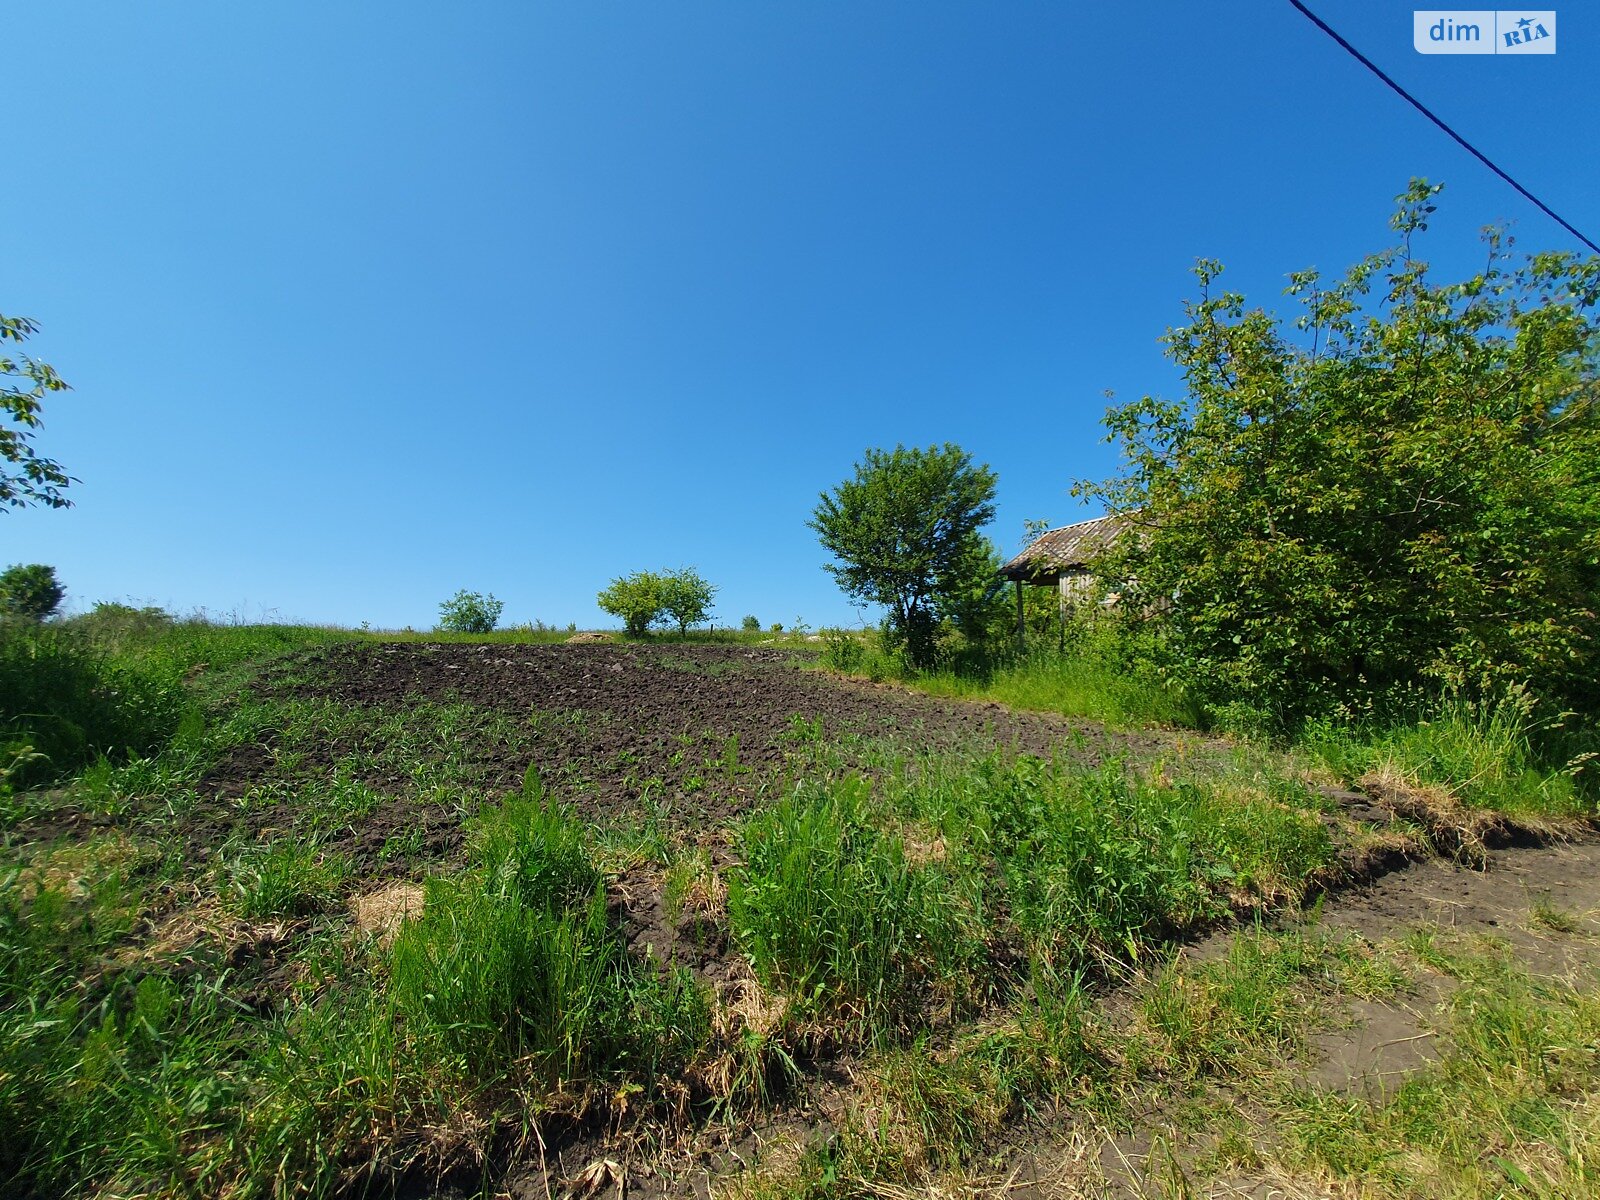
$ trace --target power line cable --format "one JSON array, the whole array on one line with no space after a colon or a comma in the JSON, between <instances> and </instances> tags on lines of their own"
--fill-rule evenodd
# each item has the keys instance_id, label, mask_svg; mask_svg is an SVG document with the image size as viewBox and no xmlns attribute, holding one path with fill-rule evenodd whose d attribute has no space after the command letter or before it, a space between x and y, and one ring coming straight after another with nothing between
<instances>
[{"instance_id":1,"label":"power line cable","mask_svg":"<svg viewBox=\"0 0 1600 1200\"><path fill-rule=\"evenodd\" d=\"M1600 254L1600 246L1584 235L1516 180L1487 157L1408 92L1314 13L1300 0L1290 0L1291 4L1339 45L1462 147L1474 156L1515 190L1596 254Z\"/></svg>"}]
</instances>

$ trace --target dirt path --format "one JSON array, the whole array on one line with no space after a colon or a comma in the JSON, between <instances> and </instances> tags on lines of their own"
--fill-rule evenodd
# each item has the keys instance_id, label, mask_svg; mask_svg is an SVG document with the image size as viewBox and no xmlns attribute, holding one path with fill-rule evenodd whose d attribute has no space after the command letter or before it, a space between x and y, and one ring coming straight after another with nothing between
<instances>
[{"instance_id":1,"label":"dirt path","mask_svg":"<svg viewBox=\"0 0 1600 1200\"><path fill-rule=\"evenodd\" d=\"M1600 840L1493 850L1483 871L1439 859L1421 861L1362 886L1329 896L1320 917L1325 929L1350 931L1374 944L1420 929L1433 927L1459 934L1487 935L1505 944L1522 967L1535 976L1567 980L1600 967ZM1408 1075L1436 1061L1434 1026L1438 1007L1448 1001L1455 982L1444 975L1427 975L1409 993L1393 1001L1351 1000L1328 1023L1340 1026L1314 1035L1309 1052L1297 1065L1303 1086L1377 1100L1392 1094ZM1008 1163L1009 1196L1037 1198L1099 1197L1136 1198L1166 1194L1155 1181L1168 1169L1165 1149L1173 1144L1173 1131L1156 1124L1095 1144L1080 1133L1022 1149ZM1190 1185L1185 1196L1286 1200L1303 1195L1279 1180L1246 1173ZM1204 961L1225 954L1234 932L1226 929L1184 951L1189 959ZM1549 928L1550 916L1574 926L1566 931Z\"/></svg>"}]
</instances>

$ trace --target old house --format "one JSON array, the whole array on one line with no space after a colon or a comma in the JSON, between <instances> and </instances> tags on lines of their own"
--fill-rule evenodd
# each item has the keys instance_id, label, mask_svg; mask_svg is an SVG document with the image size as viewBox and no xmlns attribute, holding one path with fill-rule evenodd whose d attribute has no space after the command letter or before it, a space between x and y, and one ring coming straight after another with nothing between
<instances>
[{"instance_id":1,"label":"old house","mask_svg":"<svg viewBox=\"0 0 1600 1200\"><path fill-rule=\"evenodd\" d=\"M1023 589L1025 585L1055 587L1058 593L1058 609L1064 626L1066 612L1092 589L1095 580L1090 568L1093 561L1115 538L1134 526L1136 513L1109 515L1046 531L1038 536L1021 552L1000 568L999 577L1015 584L1019 639L1024 633Z\"/></svg>"}]
</instances>

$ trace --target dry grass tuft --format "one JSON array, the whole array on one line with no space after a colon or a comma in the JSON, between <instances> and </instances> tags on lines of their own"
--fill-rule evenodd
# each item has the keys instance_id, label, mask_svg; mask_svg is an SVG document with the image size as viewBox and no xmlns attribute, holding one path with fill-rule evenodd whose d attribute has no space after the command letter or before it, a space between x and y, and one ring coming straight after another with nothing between
<instances>
[{"instance_id":1,"label":"dry grass tuft","mask_svg":"<svg viewBox=\"0 0 1600 1200\"><path fill-rule=\"evenodd\" d=\"M375 937L379 945L386 947L391 945L405 920L422 915L424 891L419 885L410 883L396 883L373 892L352 898L350 908L357 930L364 934Z\"/></svg>"},{"instance_id":2,"label":"dry grass tuft","mask_svg":"<svg viewBox=\"0 0 1600 1200\"><path fill-rule=\"evenodd\" d=\"M1487 863L1487 839L1504 835L1514 827L1510 819L1496 811L1468 807L1449 789L1439 785L1421 783L1403 773L1394 763L1387 761L1359 778L1357 786L1398 817L1415 822L1425 828L1437 848L1475 866Z\"/></svg>"}]
</instances>

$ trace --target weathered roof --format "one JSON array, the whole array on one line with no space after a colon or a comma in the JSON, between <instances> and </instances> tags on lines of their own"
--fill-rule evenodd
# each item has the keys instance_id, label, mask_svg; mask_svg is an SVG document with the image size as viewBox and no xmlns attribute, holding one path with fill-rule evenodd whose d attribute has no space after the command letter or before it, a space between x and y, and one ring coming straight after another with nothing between
<instances>
[{"instance_id":1,"label":"weathered roof","mask_svg":"<svg viewBox=\"0 0 1600 1200\"><path fill-rule=\"evenodd\" d=\"M1007 579L1048 582L1066 572L1084 569L1117 536L1132 525L1135 513L1109 515L1047 531L1040 535L1020 553L1001 567L999 574Z\"/></svg>"}]
</instances>

